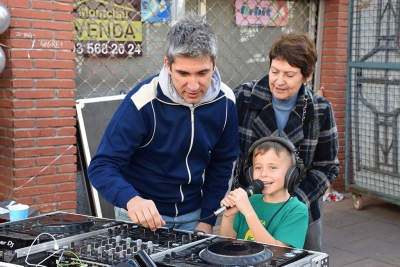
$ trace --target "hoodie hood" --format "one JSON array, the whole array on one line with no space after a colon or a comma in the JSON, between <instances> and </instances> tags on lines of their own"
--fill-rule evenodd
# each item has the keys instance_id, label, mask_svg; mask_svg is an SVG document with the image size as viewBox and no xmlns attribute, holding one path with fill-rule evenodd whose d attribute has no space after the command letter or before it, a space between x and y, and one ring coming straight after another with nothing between
<instances>
[{"instance_id":1,"label":"hoodie hood","mask_svg":"<svg viewBox=\"0 0 400 267\"><path fill-rule=\"evenodd\" d=\"M164 65L159 75L159 83L163 94L174 102L182 105L192 107L193 105L186 102L177 92L172 82L170 75L169 75L165 65ZM221 85L221 80L219 72L216 66L215 68L210 85L206 93L200 100L198 103L194 104L195 107L203 103L208 102L216 98L220 91Z\"/></svg>"}]
</instances>

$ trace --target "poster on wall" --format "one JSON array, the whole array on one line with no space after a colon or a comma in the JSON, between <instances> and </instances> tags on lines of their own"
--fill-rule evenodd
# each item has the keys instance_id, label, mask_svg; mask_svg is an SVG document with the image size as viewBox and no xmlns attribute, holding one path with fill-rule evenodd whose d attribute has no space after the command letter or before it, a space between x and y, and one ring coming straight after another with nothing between
<instances>
[{"instance_id":1,"label":"poster on wall","mask_svg":"<svg viewBox=\"0 0 400 267\"><path fill-rule=\"evenodd\" d=\"M153 22L167 22L171 20L170 0L142 0L141 5L141 13L142 21Z\"/></svg>"},{"instance_id":2,"label":"poster on wall","mask_svg":"<svg viewBox=\"0 0 400 267\"><path fill-rule=\"evenodd\" d=\"M288 10L286 1L260 0L236 0L235 5L236 13L235 11L236 24L239 26L272 26L279 27L286 26L288 22Z\"/></svg>"},{"instance_id":3,"label":"poster on wall","mask_svg":"<svg viewBox=\"0 0 400 267\"><path fill-rule=\"evenodd\" d=\"M73 19L74 32L75 53L84 56L90 56L94 54L97 56L113 56L117 57L134 56L142 56L142 25L140 13L140 0L112 0L108 1L102 0L74 0L73 9Z\"/></svg>"}]
</instances>

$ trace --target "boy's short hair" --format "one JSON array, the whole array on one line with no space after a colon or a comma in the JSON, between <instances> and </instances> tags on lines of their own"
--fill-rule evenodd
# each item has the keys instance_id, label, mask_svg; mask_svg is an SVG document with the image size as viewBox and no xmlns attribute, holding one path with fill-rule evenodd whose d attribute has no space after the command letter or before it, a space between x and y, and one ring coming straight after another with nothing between
<instances>
[{"instance_id":1,"label":"boy's short hair","mask_svg":"<svg viewBox=\"0 0 400 267\"><path fill-rule=\"evenodd\" d=\"M291 161L291 166L295 166L296 164L296 159L294 154L287 147L280 143L275 141L265 141L260 144L254 149L252 157L253 159L258 155L262 155L269 151L269 150L273 149L278 156L282 153L280 152L286 152L289 157L290 157Z\"/></svg>"}]
</instances>

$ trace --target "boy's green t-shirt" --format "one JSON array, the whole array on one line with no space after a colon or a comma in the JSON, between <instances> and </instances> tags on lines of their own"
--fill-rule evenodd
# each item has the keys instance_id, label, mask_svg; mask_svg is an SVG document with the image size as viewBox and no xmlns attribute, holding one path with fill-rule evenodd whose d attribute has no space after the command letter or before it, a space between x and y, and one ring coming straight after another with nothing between
<instances>
[{"instance_id":1,"label":"boy's green t-shirt","mask_svg":"<svg viewBox=\"0 0 400 267\"><path fill-rule=\"evenodd\" d=\"M304 245L309 218L307 206L295 197L292 197L280 211L275 216L269 226L268 231L274 238L291 246L297 248L302 249ZM263 194L256 194L248 198L263 226L266 227L274 215L285 202L275 203L267 203L262 200ZM238 240L239 239L255 241L253 235L249 228L245 218L242 213L238 212L234 219L233 229L236 231Z\"/></svg>"}]
</instances>

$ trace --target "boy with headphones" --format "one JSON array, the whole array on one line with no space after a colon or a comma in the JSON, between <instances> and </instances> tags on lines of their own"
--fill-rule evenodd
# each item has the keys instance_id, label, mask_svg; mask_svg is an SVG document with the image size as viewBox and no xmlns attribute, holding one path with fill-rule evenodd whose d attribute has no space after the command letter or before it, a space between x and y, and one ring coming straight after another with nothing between
<instances>
[{"instance_id":1,"label":"boy with headphones","mask_svg":"<svg viewBox=\"0 0 400 267\"><path fill-rule=\"evenodd\" d=\"M250 147L245 170L247 180L260 179L264 184L264 188L262 194L258 194L248 197L244 189L240 188L233 190L220 202L221 206L225 206L230 208L224 212L220 228L220 235L235 238L282 246L289 246L297 248L303 248L309 219L307 206L291 195L295 190L303 178L303 162L298 156L297 150L289 140L281 137L265 137L258 140Z\"/></svg>"}]
</instances>

